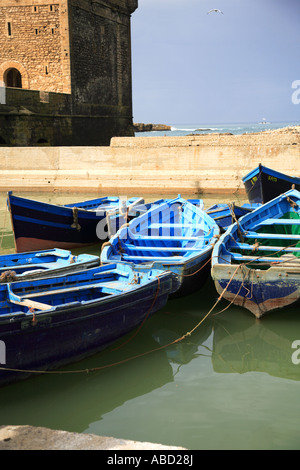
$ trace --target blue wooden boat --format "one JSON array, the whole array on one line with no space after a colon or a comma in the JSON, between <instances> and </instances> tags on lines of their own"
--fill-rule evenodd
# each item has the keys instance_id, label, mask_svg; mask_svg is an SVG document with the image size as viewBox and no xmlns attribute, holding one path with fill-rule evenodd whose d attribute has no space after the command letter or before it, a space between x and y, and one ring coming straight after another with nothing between
<instances>
[{"instance_id":1,"label":"blue wooden boat","mask_svg":"<svg viewBox=\"0 0 300 470\"><path fill-rule=\"evenodd\" d=\"M138 265L142 264L151 266L155 269L170 270L180 277L181 283L176 295L186 295L200 288L209 274L209 264L213 246L219 233L219 228L213 219L198 207L179 196L154 207L147 212L134 219L125 227L121 228L103 249L100 257L102 263L118 262L123 261Z\"/></svg>"},{"instance_id":2,"label":"blue wooden boat","mask_svg":"<svg viewBox=\"0 0 300 470\"><path fill-rule=\"evenodd\" d=\"M59 249L51 249L42 251L3 255L0 256L0 283L23 279L48 277L75 271L87 269L96 266L100 264L100 258L97 256L86 254L73 255L70 251Z\"/></svg>"},{"instance_id":3,"label":"blue wooden boat","mask_svg":"<svg viewBox=\"0 0 300 470\"><path fill-rule=\"evenodd\" d=\"M209 207L206 212L209 216L213 218L220 228L221 232L226 231L229 226L236 222L239 218L253 210L258 206L256 205L245 205L239 206L234 203L219 203Z\"/></svg>"},{"instance_id":4,"label":"blue wooden boat","mask_svg":"<svg viewBox=\"0 0 300 470\"><path fill-rule=\"evenodd\" d=\"M0 285L0 345L5 345L5 356L2 349L2 365L0 365L0 385L30 376L35 371L42 372L59 367L88 356L105 348L135 328L166 304L169 294L176 288L178 281L172 273L150 269L137 268L125 263L97 267L51 279L47 278L31 281L20 281Z\"/></svg>"},{"instance_id":5,"label":"blue wooden boat","mask_svg":"<svg viewBox=\"0 0 300 470\"><path fill-rule=\"evenodd\" d=\"M295 189L300 190L300 177L292 177L259 164L256 168L246 175L242 180L250 203L261 203L263 204L273 199L283 193L291 189Z\"/></svg>"},{"instance_id":6,"label":"blue wooden boat","mask_svg":"<svg viewBox=\"0 0 300 470\"><path fill-rule=\"evenodd\" d=\"M258 318L262 317L265 313L293 304L299 300L300 292L299 284L300 276L300 191L290 190L256 209L243 217L223 234L213 249L212 262L212 275L217 291L226 299L234 304L242 306L249 310Z\"/></svg>"},{"instance_id":7,"label":"blue wooden boat","mask_svg":"<svg viewBox=\"0 0 300 470\"><path fill-rule=\"evenodd\" d=\"M81 248L104 241L108 237L108 233L106 223L107 214L113 212L118 214L122 207L122 201L117 197L104 197L86 201L63 205L52 204L33 200L13 195L10 191L7 200L9 210L10 210L16 250L18 252L23 252L55 248L70 249L77 248ZM126 201L125 205L128 211L134 204L143 202L143 198L131 198ZM122 226L123 218L120 224Z\"/></svg>"}]
</instances>

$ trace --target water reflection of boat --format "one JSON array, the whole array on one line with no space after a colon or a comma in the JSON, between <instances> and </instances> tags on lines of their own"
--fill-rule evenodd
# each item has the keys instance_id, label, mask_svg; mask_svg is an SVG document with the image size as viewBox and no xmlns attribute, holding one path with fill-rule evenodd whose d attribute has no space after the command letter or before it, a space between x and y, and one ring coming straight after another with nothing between
<instances>
[{"instance_id":1,"label":"water reflection of boat","mask_svg":"<svg viewBox=\"0 0 300 470\"><path fill-rule=\"evenodd\" d=\"M160 346L164 346L169 345L166 349L167 356L171 363L182 364L186 364L201 354L207 354L207 350L201 350L201 346L210 336L213 328L211 318L207 318L196 328L195 328L204 318L211 307L211 300L215 295L214 287L212 281L208 280L204 287L205 293L205 298L201 297L201 303L199 303L199 297L198 292L190 296L188 304L184 298L169 300L166 306L161 310L159 314L152 318L148 328L152 335ZM178 342L173 342L180 339L194 329L191 335L186 337Z\"/></svg>"},{"instance_id":2,"label":"water reflection of boat","mask_svg":"<svg viewBox=\"0 0 300 470\"><path fill-rule=\"evenodd\" d=\"M13 233L11 230L3 226L0 230L0 248L1 252L5 253L14 252L15 250L14 240Z\"/></svg>"},{"instance_id":3,"label":"water reflection of boat","mask_svg":"<svg viewBox=\"0 0 300 470\"><path fill-rule=\"evenodd\" d=\"M299 338L299 324L296 309L291 309L285 316L283 320L279 312L270 317L266 318L264 322L256 322L242 311L237 315L236 308L232 311L227 310L226 315L215 316L214 329L212 363L215 372L222 373L236 373L243 374L249 372L263 372L273 376L298 381L300 380L300 365L295 365L292 360L292 355L294 351L292 344L297 336L297 330Z\"/></svg>"},{"instance_id":4,"label":"water reflection of boat","mask_svg":"<svg viewBox=\"0 0 300 470\"><path fill-rule=\"evenodd\" d=\"M152 392L174 381L173 371L164 349L138 357L139 353L156 350L160 346L147 331L147 323L134 338L131 333L108 349L83 360L60 369L54 374L35 377L29 380L7 386L0 389L0 400L7 405L1 408L1 422L16 422L20 424L41 425L45 427L53 427L53 416L55 416L55 427L58 429L75 430L83 433L91 423L102 421L105 415L122 406L129 401ZM39 390L38 394L34 394L34 390Z\"/></svg>"},{"instance_id":5,"label":"water reflection of boat","mask_svg":"<svg viewBox=\"0 0 300 470\"><path fill-rule=\"evenodd\" d=\"M186 364L196 357L200 354L199 349L204 342L208 339L212 331L212 325L210 320L206 320L200 327L196 329L190 337L188 337L181 341L174 343L174 341L180 338L194 328L204 315L194 316L187 313L177 315L172 312L171 315L175 319L173 327L173 322L166 326L166 322L162 315L156 318L153 324L155 328L153 335L154 338L160 346L171 345L166 348L167 356L170 362L178 364ZM170 308L171 301L169 301L168 308Z\"/></svg>"}]
</instances>

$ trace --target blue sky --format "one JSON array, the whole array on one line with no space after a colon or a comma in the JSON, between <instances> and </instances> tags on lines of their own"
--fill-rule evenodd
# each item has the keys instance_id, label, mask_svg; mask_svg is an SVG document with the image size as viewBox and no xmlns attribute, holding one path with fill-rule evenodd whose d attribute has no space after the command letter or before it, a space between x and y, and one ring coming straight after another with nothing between
<instances>
[{"instance_id":1,"label":"blue sky","mask_svg":"<svg viewBox=\"0 0 300 470\"><path fill-rule=\"evenodd\" d=\"M257 122L264 118L271 122L300 121L300 104L292 103L292 95L297 91L291 87L293 83L300 80L300 0L139 0L139 6L132 16L133 117L135 122L174 124L179 123L224 123ZM220 9L224 14L206 13L213 8Z\"/></svg>"}]
</instances>

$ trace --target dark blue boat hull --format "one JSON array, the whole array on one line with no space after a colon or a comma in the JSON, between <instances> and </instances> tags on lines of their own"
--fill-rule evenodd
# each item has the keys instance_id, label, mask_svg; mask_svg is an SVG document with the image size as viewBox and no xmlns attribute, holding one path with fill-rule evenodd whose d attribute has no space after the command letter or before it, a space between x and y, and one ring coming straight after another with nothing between
<instances>
[{"instance_id":1,"label":"dark blue boat hull","mask_svg":"<svg viewBox=\"0 0 300 470\"><path fill-rule=\"evenodd\" d=\"M210 274L211 264L210 265L211 251L207 249L204 253L194 258L187 260L183 263L171 263L154 261L150 266L154 269L158 269L175 273L179 280L178 289L170 294L170 299L178 298L190 295L201 289L201 288L207 280Z\"/></svg>"},{"instance_id":2,"label":"dark blue boat hull","mask_svg":"<svg viewBox=\"0 0 300 470\"><path fill-rule=\"evenodd\" d=\"M54 248L72 249L73 248L81 248L104 241L108 238L108 229L106 225L106 217L107 213L105 209L101 209L101 202L104 198L92 201L89 208L88 202L71 205L62 206L35 201L15 196L9 192L8 197L8 205L10 210L15 241L16 251L21 252L40 250ZM118 207L118 198L111 198L116 200L115 207ZM103 224L100 231L97 228L99 223ZM118 229L118 220L116 220L116 229Z\"/></svg>"},{"instance_id":3,"label":"dark blue boat hull","mask_svg":"<svg viewBox=\"0 0 300 470\"><path fill-rule=\"evenodd\" d=\"M300 189L300 178L296 177L292 177L263 166L264 165L259 165L258 167L243 178L243 181L248 198L250 203L265 203L293 188L299 191Z\"/></svg>"},{"instance_id":4,"label":"dark blue boat hull","mask_svg":"<svg viewBox=\"0 0 300 470\"><path fill-rule=\"evenodd\" d=\"M69 251L57 249L48 250L4 255L0 255L0 283L3 283L32 278L37 279L47 277L53 277L71 272L87 269L95 266L99 266L100 262L100 258L96 256L85 254L80 254L76 257Z\"/></svg>"},{"instance_id":5,"label":"dark blue boat hull","mask_svg":"<svg viewBox=\"0 0 300 470\"><path fill-rule=\"evenodd\" d=\"M12 321L0 321L0 341L3 341L6 347L6 365L0 365L0 381L1 385L29 377L36 373L50 370L84 358L107 347L131 331L139 325L147 318L166 304L174 280L168 272L160 277L160 281L156 278L145 285L131 291L110 298L93 301L85 304L80 302L63 306L53 311L41 312L35 317L30 316Z\"/></svg>"}]
</instances>

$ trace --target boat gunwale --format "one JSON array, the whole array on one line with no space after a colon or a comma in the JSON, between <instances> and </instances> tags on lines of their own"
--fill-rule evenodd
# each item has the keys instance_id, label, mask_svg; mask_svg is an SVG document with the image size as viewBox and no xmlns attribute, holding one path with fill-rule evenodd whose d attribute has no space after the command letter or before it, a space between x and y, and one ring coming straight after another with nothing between
<instances>
[{"instance_id":1,"label":"boat gunwale","mask_svg":"<svg viewBox=\"0 0 300 470\"><path fill-rule=\"evenodd\" d=\"M89 314L85 313L88 308L102 305L111 303L112 301L117 303L121 298L126 300L136 294L137 291L152 291L156 285L161 287L161 281L168 282L174 278L174 274L169 272L162 272L141 284L132 284L132 288L128 290L118 292L99 298L87 300L69 302L65 304L60 304L53 306L47 310L42 310L34 312L16 312L4 315L0 315L0 327L5 324L25 320L30 320L34 318L41 321L51 317L51 318L68 313L69 315L78 310L83 308L83 315L65 320L67 322L81 321L91 317L106 315L108 311ZM65 321L53 324L50 325L55 327L61 325ZM138 301L133 299L129 305L132 305ZM111 307L112 310L120 307L117 305ZM152 292L148 292L150 297L153 298ZM162 290L161 294L165 296L165 291ZM99 283L99 287L101 287L101 283ZM15 315L17 319L13 319ZM158 295L161 293L158 290ZM24 295L24 301L26 298ZM51 296L51 291L49 293Z\"/></svg>"},{"instance_id":2,"label":"boat gunwale","mask_svg":"<svg viewBox=\"0 0 300 470\"><path fill-rule=\"evenodd\" d=\"M242 178L242 182L245 183L252 179L252 178L258 174L264 173L267 175L273 176L291 183L295 183L296 182L300 184L300 177L293 177L291 176L270 168L263 165L259 165L245 176Z\"/></svg>"}]
</instances>

